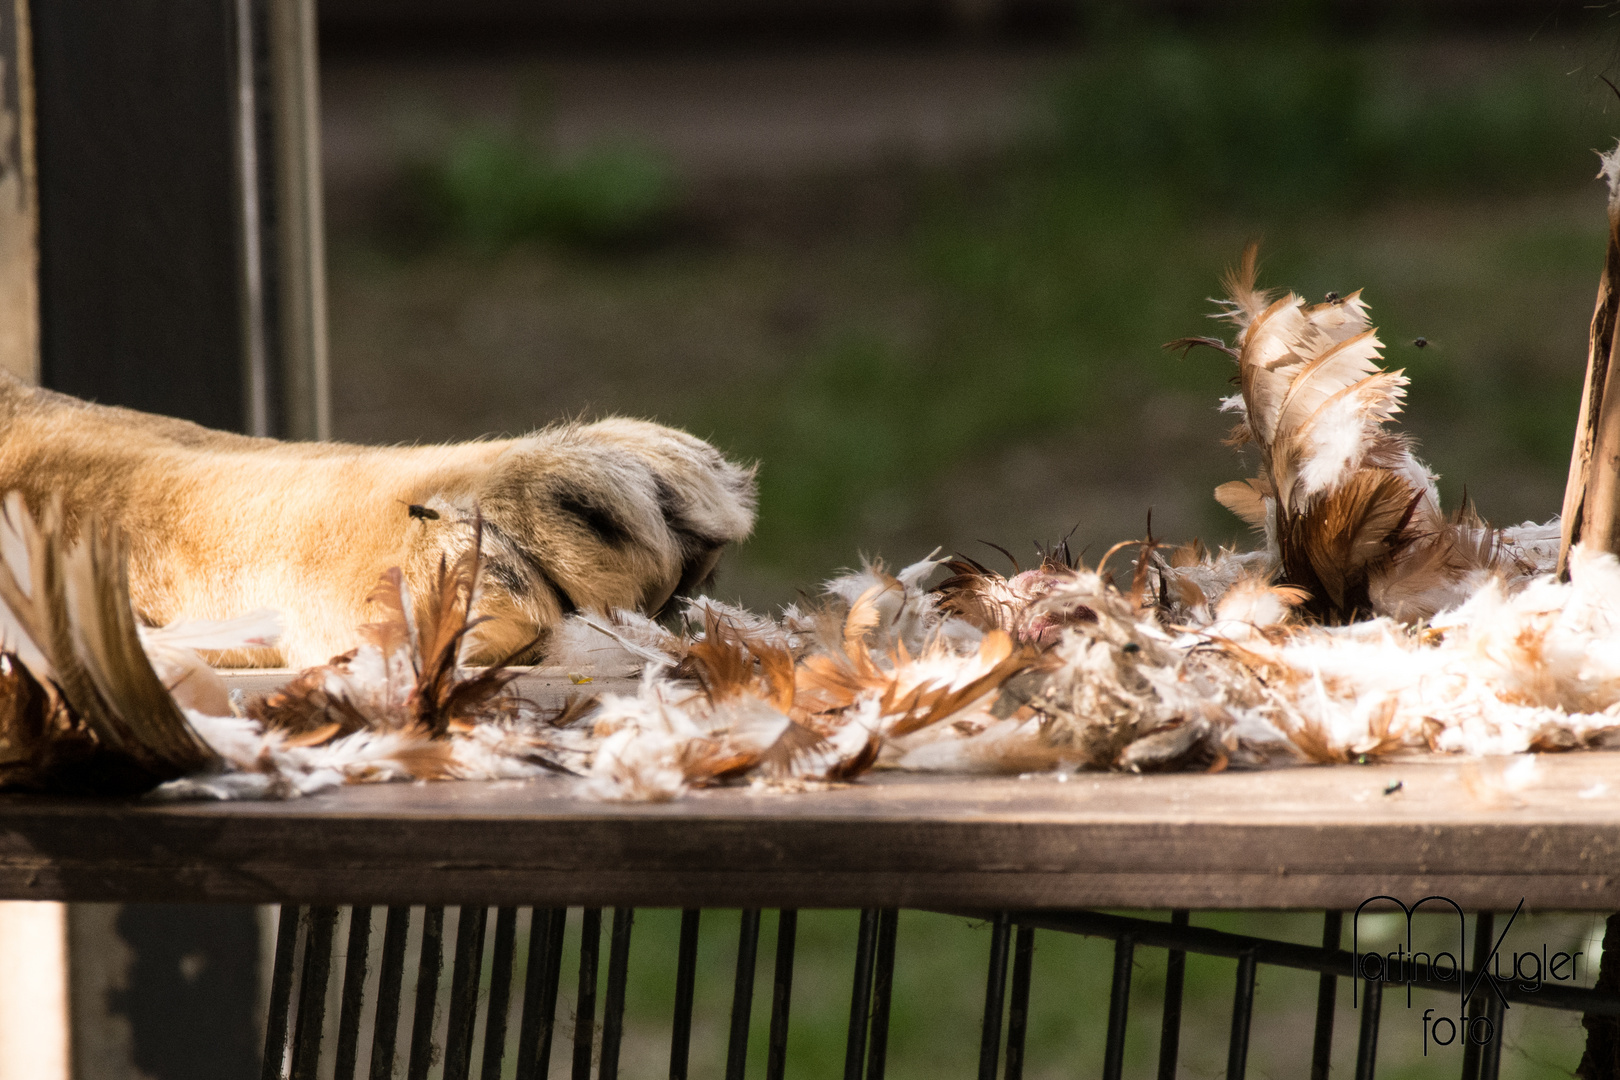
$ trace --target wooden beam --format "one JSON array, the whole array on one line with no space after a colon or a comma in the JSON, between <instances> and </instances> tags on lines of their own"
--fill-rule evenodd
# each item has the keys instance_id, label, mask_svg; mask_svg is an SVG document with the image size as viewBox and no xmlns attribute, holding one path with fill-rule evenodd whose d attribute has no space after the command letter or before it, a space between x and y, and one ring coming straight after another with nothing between
<instances>
[{"instance_id":1,"label":"wooden beam","mask_svg":"<svg viewBox=\"0 0 1620 1080\"><path fill-rule=\"evenodd\" d=\"M936 777L888 773L836 790L765 794L746 788L715 789L667 804L611 804L590 799L574 781L360 785L287 802L168 804L0 797L0 898L398 904L1045 908L1083 907L1346 908L1378 893L1413 897L1442 892L1467 908L1613 910L1620 906L1620 812L1609 799L1576 799L1579 790L1620 790L1620 753L1543 755L1531 786L1494 795L1491 775L1502 763L1420 759L1396 765L1319 767L1214 775L1077 774L1068 780Z\"/></svg>"},{"instance_id":2,"label":"wooden beam","mask_svg":"<svg viewBox=\"0 0 1620 1080\"><path fill-rule=\"evenodd\" d=\"M43 384L78 396L256 434L314 438L325 434L324 310L312 0L124 0L109 4L64 0L12 0L32 17L34 92L38 122L40 372ZM249 909L128 905L111 917L69 918L76 952L128 958L121 972L106 963L80 965L73 976L84 1077L141 1075L243 1077L258 1074L253 1037L258 925ZM12 327L7 238L8 144L0 110L0 354ZM0 108L12 103L6 24L0 17ZM207 957L202 978L180 981L176 961L187 953Z\"/></svg>"}]
</instances>

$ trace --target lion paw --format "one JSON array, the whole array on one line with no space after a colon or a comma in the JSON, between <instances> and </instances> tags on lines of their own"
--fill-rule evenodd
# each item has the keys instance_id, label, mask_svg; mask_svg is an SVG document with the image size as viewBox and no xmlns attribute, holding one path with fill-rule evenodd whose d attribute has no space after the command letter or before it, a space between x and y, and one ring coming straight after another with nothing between
<instances>
[{"instance_id":1,"label":"lion paw","mask_svg":"<svg viewBox=\"0 0 1620 1080\"><path fill-rule=\"evenodd\" d=\"M493 653L514 650L570 612L631 608L655 614L675 595L702 586L712 575L724 545L746 537L754 524L756 497L754 469L729 462L714 446L684 432L644 421L612 419L592 424L551 428L516 442L495 464L475 500L485 526L485 598L479 609L497 622L480 636L483 647Z\"/></svg>"}]
</instances>

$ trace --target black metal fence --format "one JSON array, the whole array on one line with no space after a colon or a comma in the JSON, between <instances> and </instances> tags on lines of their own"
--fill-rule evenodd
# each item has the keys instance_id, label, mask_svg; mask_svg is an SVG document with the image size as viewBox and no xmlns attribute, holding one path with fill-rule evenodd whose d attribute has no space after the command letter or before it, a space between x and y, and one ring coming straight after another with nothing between
<instances>
[{"instance_id":1,"label":"black metal fence","mask_svg":"<svg viewBox=\"0 0 1620 1080\"><path fill-rule=\"evenodd\" d=\"M516 983L519 909L465 906L458 910L442 1045L437 1039L445 950L445 907L384 909L377 977L370 981L378 908L351 907L346 940L339 947L340 908L282 908L272 976L263 1079L390 1080L402 1066L405 1080L423 1080L442 1062L442 1080L543 1079L551 1075L567 908L528 908L527 956L520 988ZM978 1072L979 1080L1022 1080L1036 933L1045 931L1112 939L1114 947L1102 1077L1121 1078L1136 951L1145 946L1167 953L1156 1077L1171 1080L1177 1075L1186 957L1190 953L1236 960L1226 1077L1245 1076L1259 964L1319 973L1310 1073L1312 1080L1328 1077L1340 979L1358 980L1360 1026L1354 1073L1357 1080L1375 1077L1383 990L1388 983L1453 994L1470 987L1467 1021L1451 1032L1464 1040L1462 1080L1495 1080L1500 1070L1503 1008L1509 1002L1597 1015L1620 1016L1620 994L1543 983L1533 988L1480 976L1501 943L1492 913L1476 915L1471 964L1463 971L1409 959L1395 980L1341 948L1345 916L1326 912L1320 947L1193 926L1185 910L1164 921L1086 911L977 913L991 928ZM612 908L598 1047L597 985L605 908L585 908L582 914L570 1080L617 1080L619 1069L634 909ZM860 911L844 1063L844 1080L883 1080L886 1068L898 915L896 908ZM741 920L725 1064L725 1080L743 1080L746 1070L761 922L759 910L744 910ZM672 1080L688 1077L701 911L686 910L681 917L668 1074ZM768 1080L785 1076L798 912L779 911L765 1075ZM408 1028L401 1030L412 922L420 922L418 960ZM374 997L370 1032L361 1032L368 985ZM329 999L336 990L336 1034L328 1032ZM516 1035L508 1028L514 1004L519 1004ZM337 958L342 960L341 983L333 987ZM494 939L485 950L491 919Z\"/></svg>"}]
</instances>

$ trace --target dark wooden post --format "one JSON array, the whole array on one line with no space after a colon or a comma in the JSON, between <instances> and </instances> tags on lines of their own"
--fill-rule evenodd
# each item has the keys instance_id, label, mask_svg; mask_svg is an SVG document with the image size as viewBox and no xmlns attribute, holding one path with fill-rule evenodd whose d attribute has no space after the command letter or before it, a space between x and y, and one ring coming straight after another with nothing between
<instances>
[{"instance_id":1,"label":"dark wooden post","mask_svg":"<svg viewBox=\"0 0 1620 1080\"><path fill-rule=\"evenodd\" d=\"M1576 542L1607 551L1620 551L1620 377L1610 377L1620 317L1620 146L1603 157L1602 175L1609 185L1608 218L1609 238L1589 338L1589 355L1562 515L1562 539L1558 565L1559 576L1567 580L1569 551Z\"/></svg>"},{"instance_id":2,"label":"dark wooden post","mask_svg":"<svg viewBox=\"0 0 1620 1080\"><path fill-rule=\"evenodd\" d=\"M74 395L186 418L214 427L301 438L323 437L326 433L324 314L312 0L124 0L116 4L86 4L71 0L32 0L40 204L39 263L42 382Z\"/></svg>"},{"instance_id":3,"label":"dark wooden post","mask_svg":"<svg viewBox=\"0 0 1620 1080\"><path fill-rule=\"evenodd\" d=\"M9 309L0 308L0 363L66 393L254 434L315 438L327 435L321 225L312 0L17 0L12 27L0 16L0 42L33 40L6 53L5 79L31 64L33 121L0 130L0 296L37 314L38 338L10 342ZM261 929L253 907L133 905L74 907L67 922L75 1009L74 1074L87 1079L246 1080L259 1074ZM30 219L13 229L6 200L26 207L37 171L37 248ZM16 273L30 279L37 250L37 294L10 285Z\"/></svg>"}]
</instances>

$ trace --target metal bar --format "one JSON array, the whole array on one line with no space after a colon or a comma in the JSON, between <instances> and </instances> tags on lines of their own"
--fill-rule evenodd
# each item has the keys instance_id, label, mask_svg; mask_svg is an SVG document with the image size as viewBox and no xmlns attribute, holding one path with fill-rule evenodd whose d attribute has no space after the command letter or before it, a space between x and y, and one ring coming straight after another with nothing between
<instances>
[{"instance_id":1,"label":"metal bar","mask_svg":"<svg viewBox=\"0 0 1620 1080\"><path fill-rule=\"evenodd\" d=\"M1195 927L1178 928L1164 922L1083 911L1041 911L1016 912L1015 918L1038 928L1113 939L1130 932L1137 938L1137 944L1235 958L1252 952L1260 964L1355 977L1352 953ZM1538 991L1524 991L1508 980L1498 986L1510 1004L1520 1002L1541 1007L1620 1017L1620 994L1543 983ZM1407 961L1403 966L1413 972L1412 985L1418 989L1457 993L1457 981L1448 968L1444 978L1437 976L1429 965ZM991 918L987 912L954 910L943 913L978 919ZM1465 978L1472 979L1475 972L1463 972Z\"/></svg>"},{"instance_id":2,"label":"metal bar","mask_svg":"<svg viewBox=\"0 0 1620 1080\"><path fill-rule=\"evenodd\" d=\"M1134 937L1128 934L1116 939L1102 1077L1106 1080L1120 1080L1123 1070L1124 1045L1127 1024L1135 943Z\"/></svg>"},{"instance_id":3,"label":"metal bar","mask_svg":"<svg viewBox=\"0 0 1620 1080\"><path fill-rule=\"evenodd\" d=\"M784 1080L786 1052L796 939L797 910L786 909L779 911L776 944L776 953L768 1047L766 1080Z\"/></svg>"},{"instance_id":4,"label":"metal bar","mask_svg":"<svg viewBox=\"0 0 1620 1080\"><path fill-rule=\"evenodd\" d=\"M274 191L265 193L276 232L272 246L276 257L267 269L276 279L277 310L273 312L282 391L280 437L301 440L331 439L321 165L315 0L282 0L269 5L269 62L274 134Z\"/></svg>"},{"instance_id":5,"label":"metal bar","mask_svg":"<svg viewBox=\"0 0 1620 1080\"><path fill-rule=\"evenodd\" d=\"M369 1080L392 1080L397 1046L404 965L411 911L408 906L390 906L387 911L379 976L379 983L369 1070Z\"/></svg>"},{"instance_id":6,"label":"metal bar","mask_svg":"<svg viewBox=\"0 0 1620 1080\"><path fill-rule=\"evenodd\" d=\"M1486 1015L1490 1022L1491 1035L1481 1049L1480 1060L1480 1080L1498 1080L1500 1070L1503 1041L1504 1010L1501 999L1493 993L1487 998Z\"/></svg>"},{"instance_id":7,"label":"metal bar","mask_svg":"<svg viewBox=\"0 0 1620 1080\"><path fill-rule=\"evenodd\" d=\"M253 0L235 0L236 92L236 156L239 196L239 230L243 352L245 367L244 409L249 435L268 436L272 434L270 407L270 349L266 315L266 286L264 268L263 187L257 121L259 109L256 99L259 67L255 62L255 21Z\"/></svg>"},{"instance_id":8,"label":"metal bar","mask_svg":"<svg viewBox=\"0 0 1620 1080\"><path fill-rule=\"evenodd\" d=\"M622 1039L629 951L634 917L634 908L615 908L611 933L607 988L604 1006L603 1034L598 1076L599 1080L617 1080L620 1051Z\"/></svg>"},{"instance_id":9,"label":"metal bar","mask_svg":"<svg viewBox=\"0 0 1620 1080\"><path fill-rule=\"evenodd\" d=\"M1331 1055L1334 1023L1336 1010L1337 976L1323 972L1319 980L1310 1080L1328 1080L1331 1067ZM1337 951L1342 937L1342 912L1330 911L1325 913L1322 943L1323 950Z\"/></svg>"},{"instance_id":10,"label":"metal bar","mask_svg":"<svg viewBox=\"0 0 1620 1080\"><path fill-rule=\"evenodd\" d=\"M266 1031L265 1049L261 1069L261 1080L281 1080L286 1057L293 974L300 918L300 908L283 904L279 910L275 954L273 962Z\"/></svg>"},{"instance_id":11,"label":"metal bar","mask_svg":"<svg viewBox=\"0 0 1620 1080\"><path fill-rule=\"evenodd\" d=\"M517 1080L544 1080L549 1075L557 997L560 981L563 937L566 927L567 908L532 908L531 912L530 937L518 1047Z\"/></svg>"},{"instance_id":12,"label":"metal bar","mask_svg":"<svg viewBox=\"0 0 1620 1080\"><path fill-rule=\"evenodd\" d=\"M443 961L443 922L444 910L442 906L428 906L424 913L420 958L412 1021L412 1032L406 1072L407 1080L425 1080L433 1058L433 1037L436 1019L438 991Z\"/></svg>"},{"instance_id":13,"label":"metal bar","mask_svg":"<svg viewBox=\"0 0 1620 1080\"><path fill-rule=\"evenodd\" d=\"M1477 912L1471 968L1476 971L1482 970L1489 963L1494 943L1494 912ZM1463 1058L1461 1075L1464 1080L1481 1080L1482 1047L1464 1037ZM1468 1028L1472 1028L1475 1019L1485 1016L1489 997L1493 995L1488 978L1481 981L1475 993L1468 1002L1466 1012Z\"/></svg>"},{"instance_id":14,"label":"metal bar","mask_svg":"<svg viewBox=\"0 0 1620 1080\"><path fill-rule=\"evenodd\" d=\"M356 1075L359 1031L363 1006L373 915L371 906L355 906L350 908L350 921L345 947L346 953L335 1056L334 1080L352 1080Z\"/></svg>"},{"instance_id":15,"label":"metal bar","mask_svg":"<svg viewBox=\"0 0 1620 1080\"><path fill-rule=\"evenodd\" d=\"M1226 1080L1242 1080L1245 1074L1252 1016L1257 961L1252 953L1239 958L1237 965Z\"/></svg>"},{"instance_id":16,"label":"metal bar","mask_svg":"<svg viewBox=\"0 0 1620 1080\"><path fill-rule=\"evenodd\" d=\"M683 910L679 942L674 1014L669 1073L671 1080L686 1080L689 1062L690 1036L693 1007L697 948L701 911L697 909Z\"/></svg>"},{"instance_id":17,"label":"metal bar","mask_svg":"<svg viewBox=\"0 0 1620 1080\"><path fill-rule=\"evenodd\" d=\"M890 908L880 910L874 972L873 995L868 1041L867 1080L884 1080L885 1074L896 937L899 910Z\"/></svg>"},{"instance_id":18,"label":"metal bar","mask_svg":"<svg viewBox=\"0 0 1620 1080\"><path fill-rule=\"evenodd\" d=\"M1160 1043L1157 1076L1158 1080L1176 1080L1179 1052L1185 976L1186 952L1180 949L1172 948L1167 951L1165 985L1163 996ZM1185 908L1172 911L1170 926L1183 929L1189 925L1190 913Z\"/></svg>"},{"instance_id":19,"label":"metal bar","mask_svg":"<svg viewBox=\"0 0 1620 1080\"><path fill-rule=\"evenodd\" d=\"M1000 1047L1000 1039L1005 992L1008 944L1011 921L1008 912L999 912L994 916L987 977L978 1076L980 1080L996 1080Z\"/></svg>"},{"instance_id":20,"label":"metal bar","mask_svg":"<svg viewBox=\"0 0 1620 1080\"><path fill-rule=\"evenodd\" d=\"M1364 981L1361 998L1361 1021L1354 1080L1374 1080L1383 985L1380 981Z\"/></svg>"},{"instance_id":21,"label":"metal bar","mask_svg":"<svg viewBox=\"0 0 1620 1080\"><path fill-rule=\"evenodd\" d=\"M488 912L485 907L463 904L459 908L449 1007L449 1016L445 1041L443 1080L469 1080Z\"/></svg>"},{"instance_id":22,"label":"metal bar","mask_svg":"<svg viewBox=\"0 0 1620 1080\"><path fill-rule=\"evenodd\" d=\"M1035 932L1033 928L1020 923L1015 940L1011 995L1008 1010L1008 1025L1005 1070L1006 1080L1022 1080L1024 1061Z\"/></svg>"},{"instance_id":23,"label":"metal bar","mask_svg":"<svg viewBox=\"0 0 1620 1080\"><path fill-rule=\"evenodd\" d=\"M316 1080L323 1034L334 934L339 912L336 907L320 906L309 908L305 917L307 922L296 1024L294 1033L291 1074L292 1080Z\"/></svg>"},{"instance_id":24,"label":"metal bar","mask_svg":"<svg viewBox=\"0 0 1620 1080\"><path fill-rule=\"evenodd\" d=\"M726 1080L743 1080L746 1070L748 1044L760 922L759 909L744 909L741 913L738 947L725 1073Z\"/></svg>"},{"instance_id":25,"label":"metal bar","mask_svg":"<svg viewBox=\"0 0 1620 1080\"><path fill-rule=\"evenodd\" d=\"M516 907L500 907L497 912L496 927L492 950L491 977L486 1018L480 1080L501 1080L508 1023L515 948Z\"/></svg>"},{"instance_id":26,"label":"metal bar","mask_svg":"<svg viewBox=\"0 0 1620 1080\"><path fill-rule=\"evenodd\" d=\"M877 909L864 909L860 912L855 971L853 980L844 1074L845 1080L862 1080L868 1022L878 914Z\"/></svg>"},{"instance_id":27,"label":"metal bar","mask_svg":"<svg viewBox=\"0 0 1620 1080\"><path fill-rule=\"evenodd\" d=\"M595 1005L601 934L601 908L585 908L583 914L579 959L575 1024L573 1038L572 1080L590 1080L595 1022Z\"/></svg>"}]
</instances>

